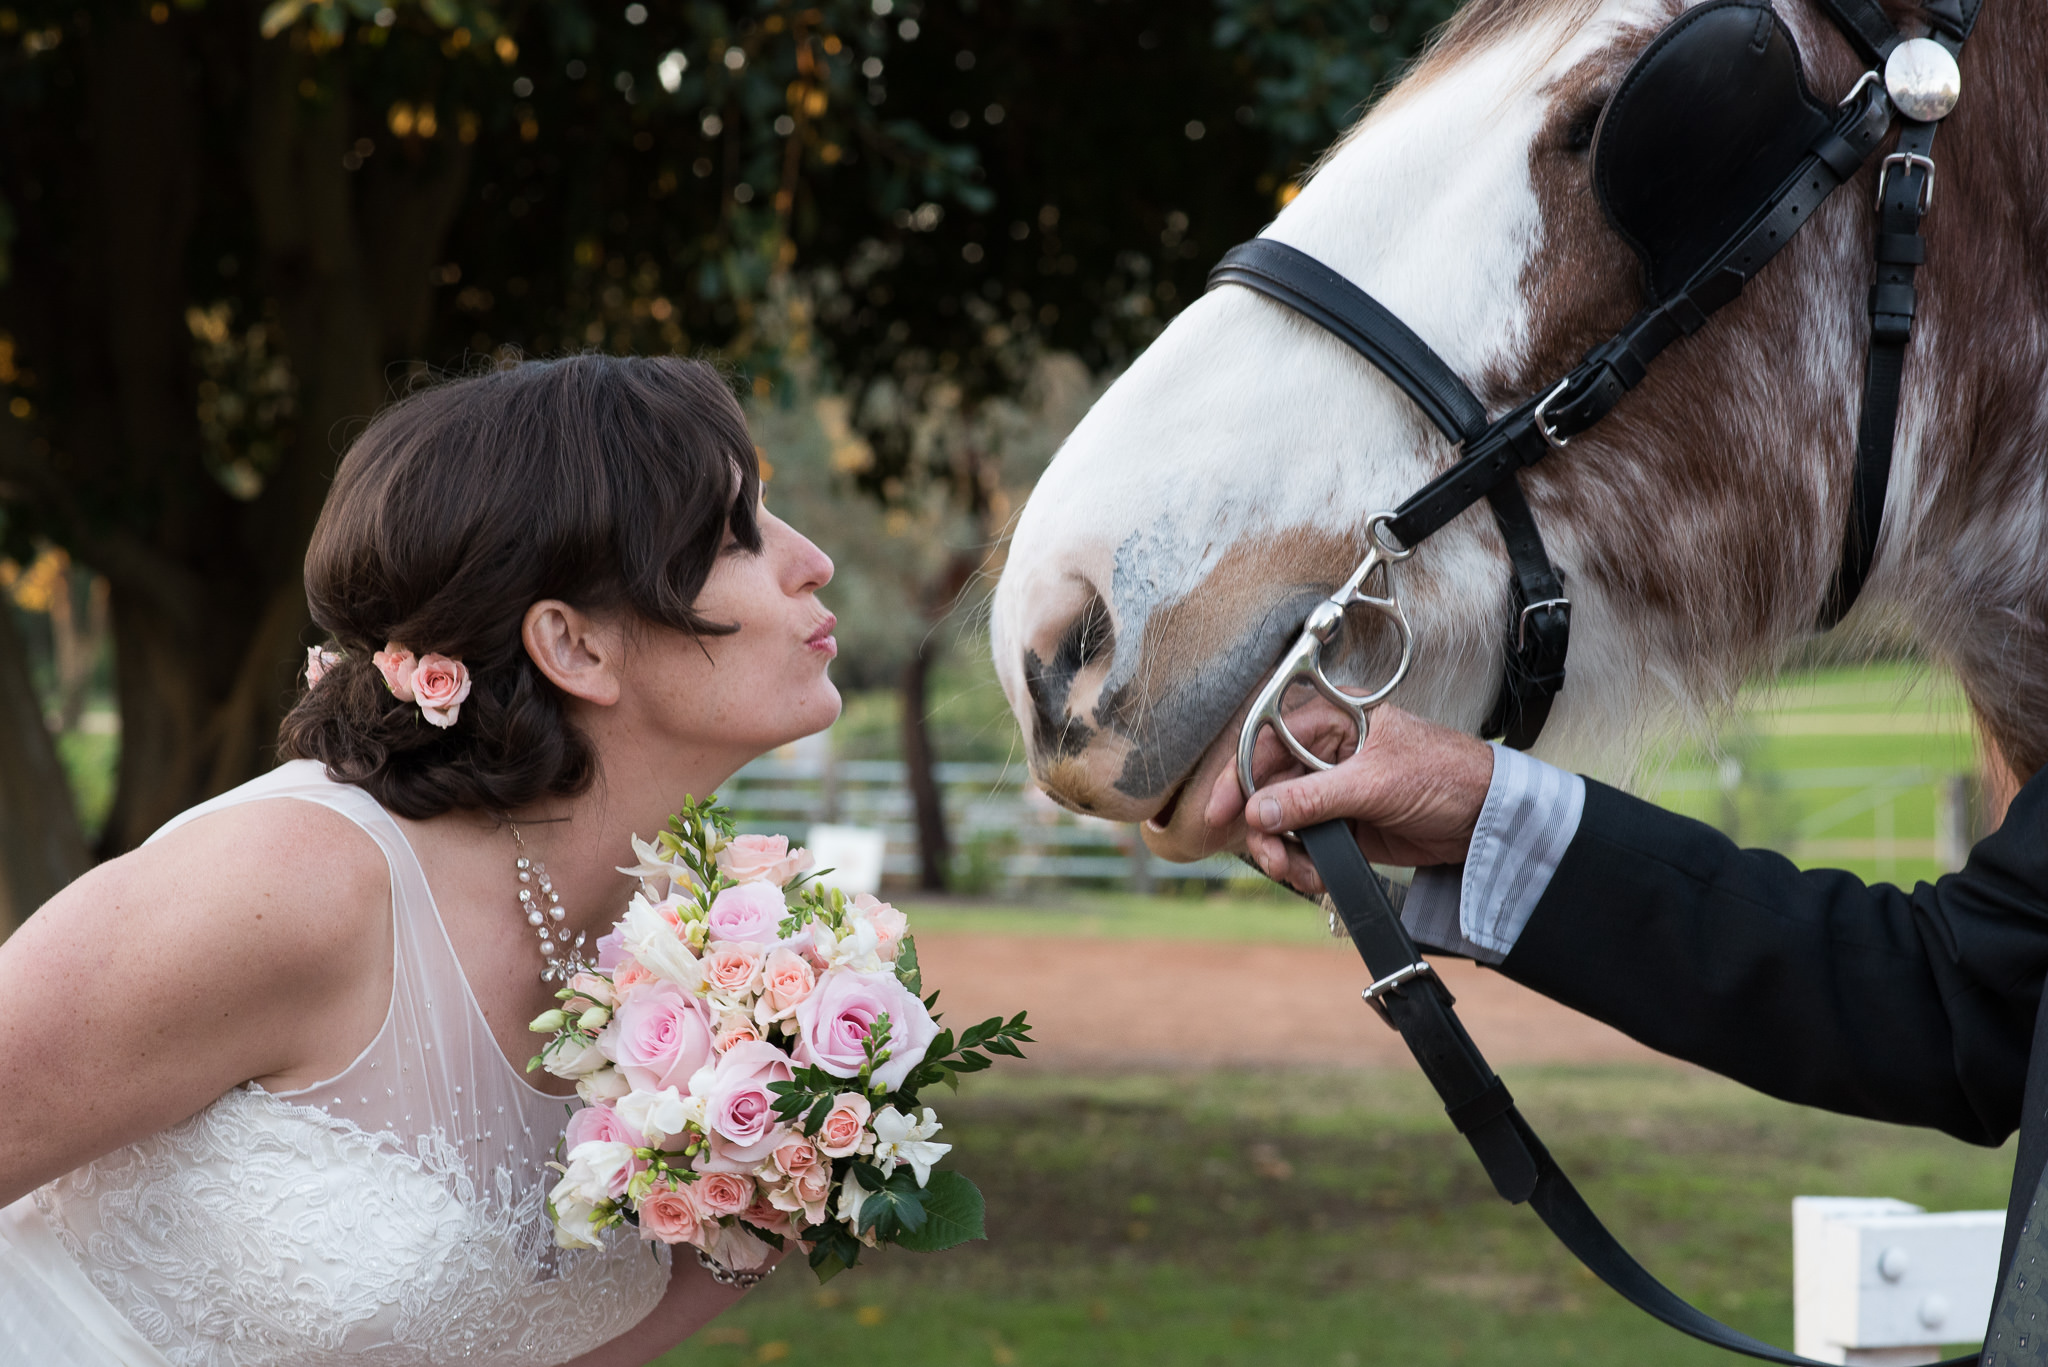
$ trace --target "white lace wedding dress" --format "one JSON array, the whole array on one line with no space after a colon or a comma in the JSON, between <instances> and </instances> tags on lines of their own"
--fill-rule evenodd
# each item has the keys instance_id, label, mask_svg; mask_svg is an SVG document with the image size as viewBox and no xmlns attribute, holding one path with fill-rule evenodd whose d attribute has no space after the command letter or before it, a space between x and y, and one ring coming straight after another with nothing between
<instances>
[{"instance_id":1,"label":"white lace wedding dress","mask_svg":"<svg viewBox=\"0 0 2048 1367\"><path fill-rule=\"evenodd\" d=\"M229 1092L190 1119L75 1170L0 1211L0 1365L29 1367L316 1367L340 1363L395 1367L448 1363L535 1367L563 1362L625 1332L653 1309L668 1283L667 1250L618 1231L603 1250L557 1251L542 1204L566 1102L532 1089L501 1053L465 980L416 857L394 820L363 790L329 781L319 763L299 760L186 813L164 829L235 803L274 797L313 801L346 815L382 847L390 866L396 955L389 1014L375 1039L341 1075L304 1091L272 1094L252 1084ZM302 912L321 914L316 888Z\"/></svg>"}]
</instances>

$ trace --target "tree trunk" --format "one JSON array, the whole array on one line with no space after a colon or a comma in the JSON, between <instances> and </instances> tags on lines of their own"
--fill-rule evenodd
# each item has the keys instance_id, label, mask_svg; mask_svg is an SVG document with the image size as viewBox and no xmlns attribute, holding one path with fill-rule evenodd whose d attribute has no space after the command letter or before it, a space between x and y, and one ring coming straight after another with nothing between
<instances>
[{"instance_id":1,"label":"tree trunk","mask_svg":"<svg viewBox=\"0 0 2048 1367\"><path fill-rule=\"evenodd\" d=\"M89 867L90 861L67 780L28 672L26 648L9 604L0 600L0 934L10 933L34 910Z\"/></svg>"},{"instance_id":2,"label":"tree trunk","mask_svg":"<svg viewBox=\"0 0 2048 1367\"><path fill-rule=\"evenodd\" d=\"M902 744L907 780L914 806L919 839L921 890L944 892L952 852L927 719L927 685L930 661L922 644L904 666L899 688L902 712Z\"/></svg>"}]
</instances>

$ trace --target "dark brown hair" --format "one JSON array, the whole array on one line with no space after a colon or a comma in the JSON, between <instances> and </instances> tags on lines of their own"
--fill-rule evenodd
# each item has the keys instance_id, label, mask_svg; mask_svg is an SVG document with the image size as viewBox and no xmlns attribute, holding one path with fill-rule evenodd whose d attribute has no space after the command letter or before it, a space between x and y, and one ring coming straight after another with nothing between
<instances>
[{"instance_id":1,"label":"dark brown hair","mask_svg":"<svg viewBox=\"0 0 2048 1367\"><path fill-rule=\"evenodd\" d=\"M526 608L554 597L586 610L628 609L646 623L705 635L733 630L703 618L692 608L730 531L749 550L757 550L758 461L740 409L715 368L691 359L584 356L533 362L432 385L383 409L349 447L314 532L304 566L310 614L343 657L281 724L281 755L321 760L335 779L363 787L390 810L416 820L458 808L510 811L547 794L582 792L595 776L594 756L564 714L562 697L527 657L520 635ZM463 660L473 685L453 728L439 729L389 692L370 657L390 642Z\"/></svg>"}]
</instances>

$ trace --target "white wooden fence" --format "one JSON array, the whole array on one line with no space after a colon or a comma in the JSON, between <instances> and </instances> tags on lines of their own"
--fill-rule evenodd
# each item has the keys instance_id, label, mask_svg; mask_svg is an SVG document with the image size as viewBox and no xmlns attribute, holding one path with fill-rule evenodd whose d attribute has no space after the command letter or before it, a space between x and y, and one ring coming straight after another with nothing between
<instances>
[{"instance_id":1,"label":"white wooden fence","mask_svg":"<svg viewBox=\"0 0 2048 1367\"><path fill-rule=\"evenodd\" d=\"M941 763L936 768L955 852L955 884L965 891L995 891L1051 881L1109 883L1144 891L1169 880L1223 881L1258 877L1248 866L1232 858L1217 858L1185 865L1160 860L1143 849L1135 827L1070 813L1052 803L1030 783L1022 764ZM914 878L919 869L916 822L902 762L836 760L820 745L793 747L747 765L719 794L738 813L742 829L784 834L800 842L814 823L880 828L886 837L883 873L892 879Z\"/></svg>"},{"instance_id":2,"label":"white wooden fence","mask_svg":"<svg viewBox=\"0 0 2048 1367\"><path fill-rule=\"evenodd\" d=\"M1993 1296L2004 1225L2004 1211L1929 1212L1902 1201L1877 1198L1799 1197L1793 1200L1795 1352L1818 1361L1903 1367L1940 1361L1942 1344L1971 1344L1984 1338Z\"/></svg>"}]
</instances>

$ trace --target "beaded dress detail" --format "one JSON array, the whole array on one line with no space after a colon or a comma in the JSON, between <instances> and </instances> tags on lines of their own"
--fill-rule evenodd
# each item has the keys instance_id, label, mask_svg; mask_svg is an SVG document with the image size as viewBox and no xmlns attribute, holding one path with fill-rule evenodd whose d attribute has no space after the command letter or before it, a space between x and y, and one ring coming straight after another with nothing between
<instances>
[{"instance_id":1,"label":"beaded dress detail","mask_svg":"<svg viewBox=\"0 0 2048 1367\"><path fill-rule=\"evenodd\" d=\"M601 1250L558 1251L543 1203L568 1102L530 1087L502 1054L469 988L414 854L395 821L363 790L330 781L317 761L296 761L178 817L165 830L237 802L283 797L316 802L345 815L377 843L390 863L395 949L390 1013L372 1043L337 1077L304 1091L275 1095L253 1085L235 1089L184 1122L85 1165L0 1212L0 1362L108 1367L324 1367L328 1363L400 1367L459 1362L498 1367L547 1367L584 1353L633 1327L661 1300L669 1277L667 1251L617 1230Z\"/></svg>"}]
</instances>

